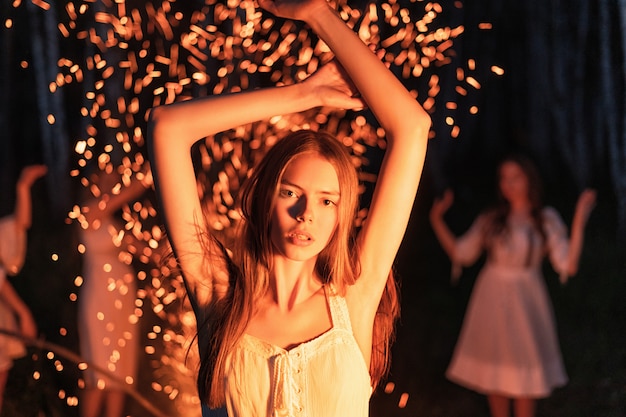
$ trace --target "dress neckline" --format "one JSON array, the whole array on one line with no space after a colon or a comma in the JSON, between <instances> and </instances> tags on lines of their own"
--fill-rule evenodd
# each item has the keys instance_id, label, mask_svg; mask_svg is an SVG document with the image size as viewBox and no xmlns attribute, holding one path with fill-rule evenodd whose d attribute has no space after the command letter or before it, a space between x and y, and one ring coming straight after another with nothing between
<instances>
[{"instance_id":1,"label":"dress neckline","mask_svg":"<svg viewBox=\"0 0 626 417\"><path fill-rule=\"evenodd\" d=\"M324 294L327 308L330 312L331 327L319 334L305 341L295 344L289 348L285 348L258 337L245 332L244 332L243 337L256 346L259 346L269 351L288 354L306 349L309 346L317 343L327 337L338 329L337 325L336 308L334 302L329 298L335 295L328 295L328 290L326 285L323 285Z\"/></svg>"}]
</instances>

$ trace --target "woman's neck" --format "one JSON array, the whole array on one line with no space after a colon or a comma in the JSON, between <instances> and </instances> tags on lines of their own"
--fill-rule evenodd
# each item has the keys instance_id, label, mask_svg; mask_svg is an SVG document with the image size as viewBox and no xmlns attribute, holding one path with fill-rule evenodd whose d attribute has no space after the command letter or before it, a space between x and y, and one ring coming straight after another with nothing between
<instances>
[{"instance_id":1,"label":"woman's neck","mask_svg":"<svg viewBox=\"0 0 626 417\"><path fill-rule=\"evenodd\" d=\"M306 301L313 295L318 292L322 284L321 281L315 272L315 259L300 262L287 259L280 257L275 257L270 274L269 301L275 303L279 309L286 311L290 310L302 302Z\"/></svg>"},{"instance_id":2,"label":"woman's neck","mask_svg":"<svg viewBox=\"0 0 626 417\"><path fill-rule=\"evenodd\" d=\"M530 202L526 199L517 199L519 200L515 200L509 201L510 207L510 213L513 214L520 215L529 214L531 211L531 206Z\"/></svg>"}]
</instances>

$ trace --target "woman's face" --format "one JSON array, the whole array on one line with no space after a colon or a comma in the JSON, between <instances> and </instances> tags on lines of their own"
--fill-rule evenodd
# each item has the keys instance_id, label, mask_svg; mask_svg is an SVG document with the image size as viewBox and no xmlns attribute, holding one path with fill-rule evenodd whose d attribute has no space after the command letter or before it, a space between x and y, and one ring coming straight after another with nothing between
<instances>
[{"instance_id":1,"label":"woman's face","mask_svg":"<svg viewBox=\"0 0 626 417\"><path fill-rule=\"evenodd\" d=\"M314 153L306 153L296 157L287 165L278 188L278 193L276 197L271 219L271 239L275 250L275 254L296 261L305 261L316 257L326 246L330 240L337 226L338 220L338 207L340 196L340 189L338 175L333 165L324 158Z\"/></svg>"},{"instance_id":2,"label":"woman's face","mask_svg":"<svg viewBox=\"0 0 626 417\"><path fill-rule=\"evenodd\" d=\"M517 163L508 160L501 165L499 173L499 187L503 197L509 202L524 201L522 202L528 201L529 191L529 183L527 175Z\"/></svg>"}]
</instances>

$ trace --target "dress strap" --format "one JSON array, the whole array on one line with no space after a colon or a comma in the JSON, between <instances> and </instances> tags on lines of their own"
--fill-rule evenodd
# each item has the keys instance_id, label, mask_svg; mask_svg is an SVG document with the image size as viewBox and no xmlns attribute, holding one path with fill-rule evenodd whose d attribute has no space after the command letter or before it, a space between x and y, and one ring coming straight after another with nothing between
<instances>
[{"instance_id":1,"label":"dress strap","mask_svg":"<svg viewBox=\"0 0 626 417\"><path fill-rule=\"evenodd\" d=\"M352 331L349 313L346 301L344 297L337 295L332 287L328 287L327 291L327 296L330 309L333 326L335 328L348 330L349 332L353 332Z\"/></svg>"}]
</instances>

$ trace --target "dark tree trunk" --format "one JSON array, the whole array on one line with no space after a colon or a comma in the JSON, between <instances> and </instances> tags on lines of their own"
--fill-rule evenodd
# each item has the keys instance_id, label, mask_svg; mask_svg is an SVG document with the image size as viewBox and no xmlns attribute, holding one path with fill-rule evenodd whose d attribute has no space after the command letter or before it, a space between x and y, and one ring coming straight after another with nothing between
<instances>
[{"instance_id":1,"label":"dark tree trunk","mask_svg":"<svg viewBox=\"0 0 626 417\"><path fill-rule=\"evenodd\" d=\"M601 145L606 154L602 160L607 161L610 174L612 188L615 194L617 206L619 237L626 238L626 133L624 129L626 125L626 101L625 94L626 66L623 61L626 56L626 38L624 34L626 19L626 1L620 0L616 9L610 0L601 0L598 13L599 77L599 101L594 110L595 117L593 118L596 143ZM616 32L620 37L615 38Z\"/></svg>"},{"instance_id":2,"label":"dark tree trunk","mask_svg":"<svg viewBox=\"0 0 626 417\"><path fill-rule=\"evenodd\" d=\"M51 92L49 86L56 78L58 71L57 63L60 57L55 2L49 1L51 7L47 10L43 10L30 1L26 3L28 9L31 31L31 40L35 87L34 91L36 95L38 108L37 119L39 126L44 161L48 168L46 179L49 187L53 213L62 217L71 206L68 177L69 168L68 159L71 150L67 136L66 121L62 91ZM49 121L49 117L53 117L55 121Z\"/></svg>"}]
</instances>

